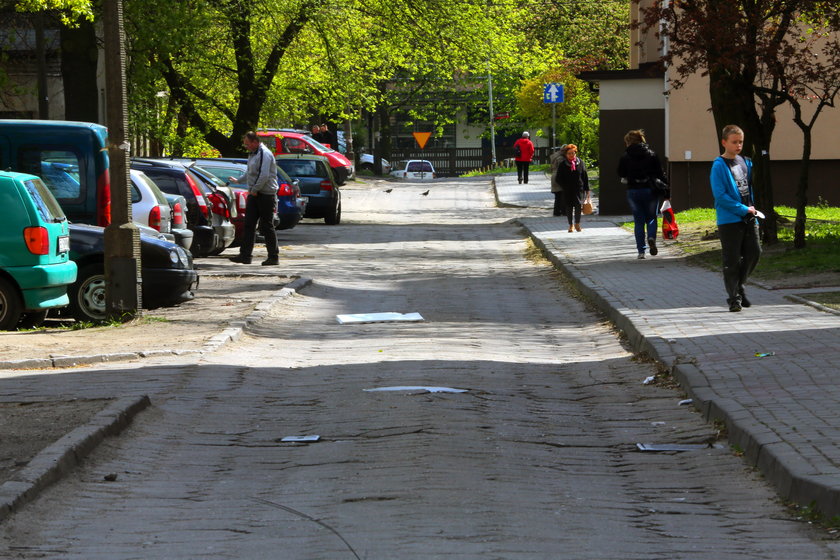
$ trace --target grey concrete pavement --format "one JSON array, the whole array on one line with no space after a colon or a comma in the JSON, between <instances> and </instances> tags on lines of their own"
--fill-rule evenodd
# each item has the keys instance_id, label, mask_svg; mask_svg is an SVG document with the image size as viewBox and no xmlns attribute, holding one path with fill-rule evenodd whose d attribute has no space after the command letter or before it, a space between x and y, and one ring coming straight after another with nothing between
<instances>
[{"instance_id":1,"label":"grey concrete pavement","mask_svg":"<svg viewBox=\"0 0 840 560\"><path fill-rule=\"evenodd\" d=\"M637 261L633 235L616 225L629 217L584 216L582 233L567 233L566 217L553 218L547 209L545 216L519 220L535 241L561 269L566 270L586 296L624 332L635 350L648 353L671 370L708 421L724 420L731 444L742 450L747 461L761 470L783 498L805 505L813 503L826 515L840 515L840 391L836 378L840 361L840 317L794 301L778 292L751 285L747 292L753 305L739 313L728 313L721 274L685 265L667 241L659 241L660 255ZM501 203L523 206L547 207L541 200L549 190L548 180L536 173L528 185L518 185L515 177L501 177L496 180L497 197Z\"/></svg>"}]
</instances>

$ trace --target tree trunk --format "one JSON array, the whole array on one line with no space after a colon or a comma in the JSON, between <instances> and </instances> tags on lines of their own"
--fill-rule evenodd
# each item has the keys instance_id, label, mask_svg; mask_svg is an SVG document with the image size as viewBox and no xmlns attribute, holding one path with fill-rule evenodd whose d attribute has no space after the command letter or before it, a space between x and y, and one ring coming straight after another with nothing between
<instances>
[{"instance_id":1,"label":"tree trunk","mask_svg":"<svg viewBox=\"0 0 840 560\"><path fill-rule=\"evenodd\" d=\"M807 192L809 178L810 158L812 146L812 138L811 127L801 127L803 132L803 149L796 195L796 215L794 229L794 248L800 249L805 247Z\"/></svg>"},{"instance_id":2,"label":"tree trunk","mask_svg":"<svg viewBox=\"0 0 840 560\"><path fill-rule=\"evenodd\" d=\"M65 119L89 122L99 122L98 104L99 94L97 87L97 74L98 52L96 35L93 22L81 20L76 28L60 27L61 69L64 90L65 106Z\"/></svg>"}]
</instances>

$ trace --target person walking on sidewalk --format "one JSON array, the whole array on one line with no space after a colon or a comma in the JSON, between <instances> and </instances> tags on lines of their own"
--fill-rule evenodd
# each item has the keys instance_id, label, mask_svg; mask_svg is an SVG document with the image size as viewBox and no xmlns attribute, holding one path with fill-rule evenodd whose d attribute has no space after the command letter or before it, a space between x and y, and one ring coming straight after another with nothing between
<instances>
[{"instance_id":1,"label":"person walking on sidewalk","mask_svg":"<svg viewBox=\"0 0 840 560\"><path fill-rule=\"evenodd\" d=\"M751 305L744 292L744 284L758 263L761 252L759 229L753 195L752 180L752 161L740 155L743 147L744 134L741 128L735 125L728 125L722 130L721 141L724 153L713 161L710 176L710 182L714 198L718 230L722 249L723 275L729 311L738 312Z\"/></svg>"},{"instance_id":2,"label":"person walking on sidewalk","mask_svg":"<svg viewBox=\"0 0 840 560\"><path fill-rule=\"evenodd\" d=\"M563 192L562 188L557 181L557 173L559 166L565 158L563 151L566 145L564 144L559 147L555 148L549 159L551 172L551 190L554 196L553 216L560 216L564 214L564 209Z\"/></svg>"},{"instance_id":3,"label":"person walking on sidewalk","mask_svg":"<svg viewBox=\"0 0 840 560\"><path fill-rule=\"evenodd\" d=\"M279 265L279 249L273 225L274 214L277 206L277 193L278 189L276 161L271 151L261 142L255 132L249 131L243 137L243 144L249 153L246 173L239 179L230 176L229 182L239 184L246 182L248 190L243 236L238 257L229 257L232 262L250 265L252 258L252 253L256 237L257 223L265 241L268 257L261 265Z\"/></svg>"},{"instance_id":4,"label":"person walking on sidewalk","mask_svg":"<svg viewBox=\"0 0 840 560\"><path fill-rule=\"evenodd\" d=\"M513 145L519 185L523 183L527 184L529 180L529 167L535 152L534 144L529 139L530 135L528 131L524 131L521 137Z\"/></svg>"},{"instance_id":5,"label":"person walking on sidewalk","mask_svg":"<svg viewBox=\"0 0 840 560\"><path fill-rule=\"evenodd\" d=\"M556 175L556 182L562 190L562 194L569 225L568 233L583 231L580 225L583 201L588 198L590 189L587 171L584 163L577 155L577 146L573 144L566 144L560 150L561 157Z\"/></svg>"},{"instance_id":6,"label":"person walking on sidewalk","mask_svg":"<svg viewBox=\"0 0 840 560\"><path fill-rule=\"evenodd\" d=\"M627 185L627 197L634 219L634 232L639 259L644 259L647 249L653 257L659 253L656 243L657 231L657 217L660 193L656 187L656 179L667 186L667 182L659 158L646 142L643 129L629 131L624 138L626 149L619 161L618 172L621 182ZM666 189L664 195L666 199L671 198Z\"/></svg>"}]
</instances>

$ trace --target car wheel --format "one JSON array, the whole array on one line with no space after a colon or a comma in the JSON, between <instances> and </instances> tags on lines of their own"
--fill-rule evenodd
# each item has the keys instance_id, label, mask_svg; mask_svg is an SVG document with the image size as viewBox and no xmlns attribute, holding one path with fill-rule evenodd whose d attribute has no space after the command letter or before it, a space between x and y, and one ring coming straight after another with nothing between
<instances>
[{"instance_id":1,"label":"car wheel","mask_svg":"<svg viewBox=\"0 0 840 560\"><path fill-rule=\"evenodd\" d=\"M328 225L336 225L340 224L341 218L341 203L338 201L334 209L329 215L324 218L325 223Z\"/></svg>"},{"instance_id":2,"label":"car wheel","mask_svg":"<svg viewBox=\"0 0 840 560\"><path fill-rule=\"evenodd\" d=\"M99 263L85 265L78 272L77 280L68 288L70 315L79 322L100 322L106 319L106 302L104 265Z\"/></svg>"},{"instance_id":3,"label":"car wheel","mask_svg":"<svg viewBox=\"0 0 840 560\"><path fill-rule=\"evenodd\" d=\"M226 248L227 247L224 247L220 248L215 248L208 252L206 256L216 256L221 254Z\"/></svg>"},{"instance_id":4,"label":"car wheel","mask_svg":"<svg viewBox=\"0 0 840 560\"><path fill-rule=\"evenodd\" d=\"M365 163L360 166L361 170L373 173L374 172L373 165L369 163Z\"/></svg>"},{"instance_id":5,"label":"car wheel","mask_svg":"<svg viewBox=\"0 0 840 560\"><path fill-rule=\"evenodd\" d=\"M0 330L10 330L16 328L23 312L23 304L21 298L13 284L4 278L0 278Z\"/></svg>"},{"instance_id":6,"label":"car wheel","mask_svg":"<svg viewBox=\"0 0 840 560\"><path fill-rule=\"evenodd\" d=\"M21 317L17 326L18 329L33 329L41 326L44 322L48 314L48 310L42 310L36 312L24 313Z\"/></svg>"}]
</instances>

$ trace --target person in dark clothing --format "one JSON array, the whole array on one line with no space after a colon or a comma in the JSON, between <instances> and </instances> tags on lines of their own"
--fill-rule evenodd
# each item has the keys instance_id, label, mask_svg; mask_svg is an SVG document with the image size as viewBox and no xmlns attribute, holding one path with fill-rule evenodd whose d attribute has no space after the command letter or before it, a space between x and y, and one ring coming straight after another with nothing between
<instances>
[{"instance_id":1,"label":"person in dark clothing","mask_svg":"<svg viewBox=\"0 0 840 560\"><path fill-rule=\"evenodd\" d=\"M332 131L330 131L327 124L322 124L320 127L320 138L318 141L322 144L333 149L337 149L336 137Z\"/></svg>"},{"instance_id":2,"label":"person in dark clothing","mask_svg":"<svg viewBox=\"0 0 840 560\"><path fill-rule=\"evenodd\" d=\"M667 181L663 172L659 159L646 142L643 130L631 130L624 137L626 151L619 160L618 173L622 183L627 185L628 200L634 219L634 231L639 260L644 258L647 249L653 257L659 253L656 245L657 227L657 217L660 193L654 185L656 178L667 186ZM663 194L666 199L670 198L670 192L666 189Z\"/></svg>"},{"instance_id":3,"label":"person in dark clothing","mask_svg":"<svg viewBox=\"0 0 840 560\"><path fill-rule=\"evenodd\" d=\"M589 194L589 183L587 171L585 165L581 159L577 157L577 146L573 144L566 144L560 151L562 158L558 165L556 176L556 182L562 190L562 194L569 225L568 233L582 232L581 223L582 204Z\"/></svg>"}]
</instances>

